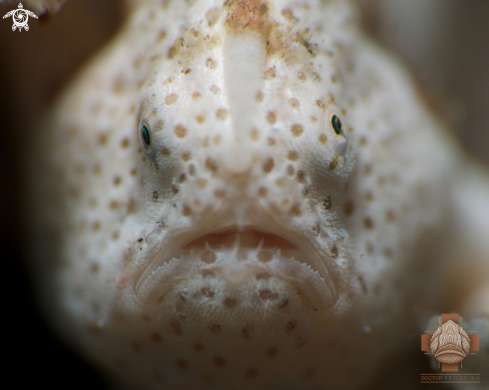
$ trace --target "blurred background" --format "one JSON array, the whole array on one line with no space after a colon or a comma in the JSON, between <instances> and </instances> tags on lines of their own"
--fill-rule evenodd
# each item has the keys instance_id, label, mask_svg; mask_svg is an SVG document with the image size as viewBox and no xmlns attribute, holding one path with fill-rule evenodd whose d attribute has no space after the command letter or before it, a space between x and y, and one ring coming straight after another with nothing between
<instances>
[{"instance_id":1,"label":"blurred background","mask_svg":"<svg viewBox=\"0 0 489 390\"><path fill-rule=\"evenodd\" d=\"M11 17L0 21L0 260L7 267L3 274L6 278L2 284L4 333L7 338L7 355L16 378L16 388L44 384L54 389L75 388L104 388L104 384L98 373L64 347L45 326L35 306L23 258L23 250L29 243L29 238L22 235L21 224L21 205L18 200L21 196L20 166L25 146L29 141L36 122L50 106L60 91L79 70L116 34L126 14L121 0L69 0L58 14L29 20L30 31L13 32ZM354 0L361 11L361 20L367 32L382 45L403 61L411 72L428 104L456 135L468 154L489 166L489 0ZM0 16L17 7L17 1L1 1ZM418 356L418 335L406 338L406 345L412 345L412 356ZM415 375L428 370L427 360L423 360L414 370ZM424 388L419 384L413 383L414 388Z\"/></svg>"}]
</instances>

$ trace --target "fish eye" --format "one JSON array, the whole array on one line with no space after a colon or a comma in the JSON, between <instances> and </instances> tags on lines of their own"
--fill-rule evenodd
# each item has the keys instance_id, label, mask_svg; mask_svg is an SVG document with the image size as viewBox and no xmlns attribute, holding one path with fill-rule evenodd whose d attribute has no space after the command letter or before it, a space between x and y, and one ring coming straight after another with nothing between
<instances>
[{"instance_id":1,"label":"fish eye","mask_svg":"<svg viewBox=\"0 0 489 390\"><path fill-rule=\"evenodd\" d=\"M331 119L331 123L336 134L339 135L342 133L342 125L341 121L338 117L337 115L333 115Z\"/></svg>"},{"instance_id":2,"label":"fish eye","mask_svg":"<svg viewBox=\"0 0 489 390\"><path fill-rule=\"evenodd\" d=\"M141 124L139 128L139 135L140 141L145 150L146 150L150 147L151 143L151 139L150 132L147 125L145 124Z\"/></svg>"}]
</instances>

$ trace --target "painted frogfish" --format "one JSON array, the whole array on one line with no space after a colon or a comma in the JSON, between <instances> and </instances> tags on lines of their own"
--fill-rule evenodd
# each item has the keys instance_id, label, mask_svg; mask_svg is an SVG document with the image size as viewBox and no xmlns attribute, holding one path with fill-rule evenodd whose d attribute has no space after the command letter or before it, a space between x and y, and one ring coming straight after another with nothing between
<instances>
[{"instance_id":1,"label":"painted frogfish","mask_svg":"<svg viewBox=\"0 0 489 390\"><path fill-rule=\"evenodd\" d=\"M27 171L31 257L43 307L57 332L122 386L135 389L287 389L358 388L368 385L383 362L403 355L396 345L410 332L417 332L415 306L436 313L452 309L472 318L481 336L480 371L489 366L486 338L489 331L489 175L466 158L438 120L427 107L407 72L392 58L372 43L360 29L356 9L346 0L163 0L132 1L131 10L119 34L77 79L38 128Z\"/></svg>"}]
</instances>

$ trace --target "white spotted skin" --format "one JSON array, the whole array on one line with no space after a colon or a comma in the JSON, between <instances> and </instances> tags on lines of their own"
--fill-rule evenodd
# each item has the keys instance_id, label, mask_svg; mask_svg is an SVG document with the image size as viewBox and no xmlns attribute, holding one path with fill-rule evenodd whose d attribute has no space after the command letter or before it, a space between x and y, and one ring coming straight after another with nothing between
<instances>
[{"instance_id":1,"label":"white spotted skin","mask_svg":"<svg viewBox=\"0 0 489 390\"><path fill-rule=\"evenodd\" d=\"M459 234L455 227L468 216L458 214L457 186L465 168L471 169L415 92L411 81L398 64L362 36L354 10L345 1L196 1L141 1L136 5L119 37L91 64L65 95L39 132L42 136L31 154L29 194L37 194L31 206L32 256L43 303L56 330L125 387L141 389L238 388L271 389L350 388L366 384L416 320L410 309L419 302L436 310L442 299L440 263L447 269L452 250L445 245L448 234ZM331 124L335 114L343 124L339 135ZM487 188L477 203L487 208ZM149 129L149 146L142 134L142 125ZM486 180L481 174L473 183Z\"/></svg>"}]
</instances>

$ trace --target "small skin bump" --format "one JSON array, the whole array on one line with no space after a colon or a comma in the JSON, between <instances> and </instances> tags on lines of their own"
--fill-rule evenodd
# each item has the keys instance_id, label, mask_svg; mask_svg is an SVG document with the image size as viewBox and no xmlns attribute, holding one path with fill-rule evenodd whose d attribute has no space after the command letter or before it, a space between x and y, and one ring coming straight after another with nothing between
<instances>
[{"instance_id":1,"label":"small skin bump","mask_svg":"<svg viewBox=\"0 0 489 390\"><path fill-rule=\"evenodd\" d=\"M205 287L201 289L201 293L204 297L209 298L213 298L214 296L214 292L210 289Z\"/></svg>"},{"instance_id":2,"label":"small skin bump","mask_svg":"<svg viewBox=\"0 0 489 390\"><path fill-rule=\"evenodd\" d=\"M302 126L298 124L293 124L291 128L291 132L294 137L298 137L302 135L303 133L303 128Z\"/></svg>"},{"instance_id":3,"label":"small skin bump","mask_svg":"<svg viewBox=\"0 0 489 390\"><path fill-rule=\"evenodd\" d=\"M121 184L122 180L120 176L115 176L113 180L113 183L115 187L117 187Z\"/></svg>"},{"instance_id":4,"label":"small skin bump","mask_svg":"<svg viewBox=\"0 0 489 390\"><path fill-rule=\"evenodd\" d=\"M304 183L305 181L305 172L301 170L300 169L297 173L297 181L300 183Z\"/></svg>"},{"instance_id":5,"label":"small skin bump","mask_svg":"<svg viewBox=\"0 0 489 390\"><path fill-rule=\"evenodd\" d=\"M196 119L197 123L201 124L205 122L206 119L205 116L206 115L200 114L198 115L197 115L195 119Z\"/></svg>"},{"instance_id":6,"label":"small skin bump","mask_svg":"<svg viewBox=\"0 0 489 390\"><path fill-rule=\"evenodd\" d=\"M109 207L111 211L116 211L114 210L118 209L119 205L117 201L114 200L110 202Z\"/></svg>"},{"instance_id":7,"label":"small skin bump","mask_svg":"<svg viewBox=\"0 0 489 390\"><path fill-rule=\"evenodd\" d=\"M217 172L219 167L217 162L214 159L208 158L205 161L205 165L206 169L213 173L215 173Z\"/></svg>"},{"instance_id":8,"label":"small skin bump","mask_svg":"<svg viewBox=\"0 0 489 390\"><path fill-rule=\"evenodd\" d=\"M272 293L270 290L266 289L264 290L260 290L259 293L261 299L264 300L274 300L279 298L277 297L279 297L277 293Z\"/></svg>"},{"instance_id":9,"label":"small skin bump","mask_svg":"<svg viewBox=\"0 0 489 390\"><path fill-rule=\"evenodd\" d=\"M127 137L125 138L121 141L121 145L122 149L126 149L129 148L130 144L130 141Z\"/></svg>"},{"instance_id":10,"label":"small skin bump","mask_svg":"<svg viewBox=\"0 0 489 390\"><path fill-rule=\"evenodd\" d=\"M285 329L286 333L289 334L293 332L297 327L297 321L295 320L291 320L293 321L288 322Z\"/></svg>"},{"instance_id":11,"label":"small skin bump","mask_svg":"<svg viewBox=\"0 0 489 390\"><path fill-rule=\"evenodd\" d=\"M212 361L215 366L221 368L226 366L226 359L220 356L216 356L212 358Z\"/></svg>"},{"instance_id":12,"label":"small skin bump","mask_svg":"<svg viewBox=\"0 0 489 390\"><path fill-rule=\"evenodd\" d=\"M274 146L276 145L276 141L275 138L269 137L267 140L268 147L269 146Z\"/></svg>"},{"instance_id":13,"label":"small skin bump","mask_svg":"<svg viewBox=\"0 0 489 390\"><path fill-rule=\"evenodd\" d=\"M286 169L287 170L287 174L290 176L293 176L295 172L295 170L293 166L292 165L288 165Z\"/></svg>"},{"instance_id":14,"label":"small skin bump","mask_svg":"<svg viewBox=\"0 0 489 390\"><path fill-rule=\"evenodd\" d=\"M264 96L263 92L259 91L258 91L255 98L257 103L259 103L263 101L264 97Z\"/></svg>"},{"instance_id":15,"label":"small skin bump","mask_svg":"<svg viewBox=\"0 0 489 390\"><path fill-rule=\"evenodd\" d=\"M183 205L182 210L182 215L186 217L190 216L192 215L192 211L188 205Z\"/></svg>"},{"instance_id":16,"label":"small skin bump","mask_svg":"<svg viewBox=\"0 0 489 390\"><path fill-rule=\"evenodd\" d=\"M194 92L192 95L192 99L195 100L200 98L201 96L202 95L198 92Z\"/></svg>"},{"instance_id":17,"label":"small skin bump","mask_svg":"<svg viewBox=\"0 0 489 390\"><path fill-rule=\"evenodd\" d=\"M325 144L327 143L328 139L326 134L321 134L318 139L320 143L324 145Z\"/></svg>"}]
</instances>

